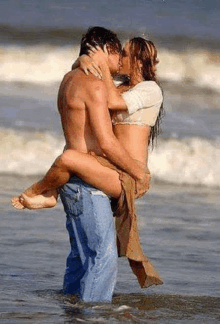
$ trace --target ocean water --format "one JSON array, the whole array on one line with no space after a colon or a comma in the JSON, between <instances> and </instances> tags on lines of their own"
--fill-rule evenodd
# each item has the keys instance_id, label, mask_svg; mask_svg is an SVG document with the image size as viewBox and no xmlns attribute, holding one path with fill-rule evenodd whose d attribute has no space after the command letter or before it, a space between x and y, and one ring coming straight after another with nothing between
<instances>
[{"instance_id":1,"label":"ocean water","mask_svg":"<svg viewBox=\"0 0 220 324\"><path fill-rule=\"evenodd\" d=\"M75 323L80 322L99 323L220 323L220 285L220 247L219 224L220 205L219 201L220 185L220 63L220 6L218 0L174 0L100 1L26 1L7 0L1 2L0 19L0 127L1 219L0 251L1 255L0 275L1 287L0 307L2 323ZM60 81L78 55L80 37L90 25L100 25L115 30L122 41L136 35L148 37L156 43L159 59L158 76L164 91L164 105L166 112L162 124L162 133L154 150L150 152L149 166L152 174L152 185L149 193L137 202L141 239L144 250L155 264L164 280L165 285L141 291L124 258L119 260L119 276L112 305L87 305L79 303L73 298L65 298L61 292L65 261L68 249L68 239L65 230L65 216L60 203L52 210L18 212L11 207L9 198L18 194L43 174L62 151L64 142L56 106L56 97Z\"/></svg>"},{"instance_id":2,"label":"ocean water","mask_svg":"<svg viewBox=\"0 0 220 324\"><path fill-rule=\"evenodd\" d=\"M11 196L17 194L24 188L37 179L37 176L26 177L11 175L4 175L0 184L1 198L1 233L0 237L1 263L0 269L1 295L0 299L1 323L9 324L40 323L130 323L219 323L220 319L219 304L220 300L219 259L219 215L220 211L219 190L206 187L195 187L153 183L150 193L137 202L141 242L144 250L162 275L164 282L162 286L140 289L136 280L125 258L120 258L118 279L112 304L91 304L79 303L75 297L64 297L61 291L66 258L69 245L65 227L65 219L61 202L52 210L31 211L27 210L20 212L13 209L8 202Z\"/></svg>"}]
</instances>

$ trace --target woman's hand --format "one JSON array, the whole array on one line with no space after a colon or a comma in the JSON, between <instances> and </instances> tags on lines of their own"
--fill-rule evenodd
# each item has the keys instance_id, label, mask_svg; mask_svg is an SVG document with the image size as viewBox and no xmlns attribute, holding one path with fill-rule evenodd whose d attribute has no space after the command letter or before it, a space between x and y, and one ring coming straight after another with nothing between
<instances>
[{"instance_id":1,"label":"woman's hand","mask_svg":"<svg viewBox=\"0 0 220 324\"><path fill-rule=\"evenodd\" d=\"M85 55L81 55L78 59L78 61L80 69L82 69L87 76L90 73L92 73L94 76L99 78L102 79L102 74L101 70L98 65L93 58L89 56L84 54Z\"/></svg>"},{"instance_id":2,"label":"woman's hand","mask_svg":"<svg viewBox=\"0 0 220 324\"><path fill-rule=\"evenodd\" d=\"M102 67L107 65L108 67L108 54L106 46L103 51L99 46L95 47L89 46L90 50L88 55L83 55L78 58L79 65L82 70L87 74L92 73L93 75L102 79Z\"/></svg>"},{"instance_id":3,"label":"woman's hand","mask_svg":"<svg viewBox=\"0 0 220 324\"><path fill-rule=\"evenodd\" d=\"M95 47L90 46L89 55L100 68L103 64L108 64L108 53L106 45L105 44L104 49L103 51L99 46Z\"/></svg>"}]
</instances>

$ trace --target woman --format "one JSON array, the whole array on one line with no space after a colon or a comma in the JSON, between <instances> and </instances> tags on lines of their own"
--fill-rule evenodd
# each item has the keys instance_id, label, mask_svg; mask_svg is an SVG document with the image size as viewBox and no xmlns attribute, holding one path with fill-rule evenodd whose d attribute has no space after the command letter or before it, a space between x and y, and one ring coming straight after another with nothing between
<instances>
[{"instance_id":1,"label":"woman","mask_svg":"<svg viewBox=\"0 0 220 324\"><path fill-rule=\"evenodd\" d=\"M163 111L162 100L162 92L156 82L157 51L153 43L137 36L126 43L122 55L122 65L120 71L121 74L126 74L130 76L129 82L116 88L112 80L107 63L107 55L101 49L91 50L91 54L92 60L85 57L81 59L81 65L85 72L90 71L97 75L97 73L102 76L108 91L108 106L112 114L112 120L114 127L114 132L119 141L134 159L138 161L146 167L148 155L148 145L150 141L153 141L159 130L160 119ZM19 197L12 200L12 203L15 208L21 209L26 208L33 209L53 207L56 203L57 197L57 193L56 189L68 181L71 175L75 174L83 180L113 197L118 198L121 193L121 185L117 171L111 173L111 177L115 177L115 184L114 188L108 186L108 182L103 181L103 174L101 179L85 179L84 176L87 166L90 172L93 165L92 157L72 150L66 150L56 161L43 179L28 189ZM106 177L109 177L108 170L102 168L94 162L94 168L99 167L101 171L106 172ZM57 176L60 173L61 177ZM83 159L85 163L82 164Z\"/></svg>"},{"instance_id":2,"label":"woman","mask_svg":"<svg viewBox=\"0 0 220 324\"><path fill-rule=\"evenodd\" d=\"M55 162L44 178L30 188L18 198L14 198L12 202L15 208L28 208L32 209L55 206L57 194L56 188L65 184L73 173L89 184L117 199L117 205L115 210L118 252L118 256L127 256L131 267L138 280L141 287L148 287L154 284L163 284L157 271L143 252L140 245L137 224L137 218L135 212L134 199L136 195L136 181L129 175L116 167L103 156L96 156L67 149ZM146 168L148 155L148 144L153 141L159 130L159 124L163 109L162 102L163 98L161 90L156 81L157 50L152 42L138 37L130 40L125 46L123 51L121 72L130 75L129 81L116 89L112 80L106 60L106 54L99 50L92 50L92 60L84 68L95 73L102 74L103 81L106 85L108 93L108 105L112 112L112 120L114 127L114 133L124 148L129 152L130 156ZM94 177L85 178L85 174L92 174L96 173ZM142 190L143 194L149 188L145 186ZM111 186L107 181L111 177ZM56 176L61 173L61 178Z\"/></svg>"}]
</instances>

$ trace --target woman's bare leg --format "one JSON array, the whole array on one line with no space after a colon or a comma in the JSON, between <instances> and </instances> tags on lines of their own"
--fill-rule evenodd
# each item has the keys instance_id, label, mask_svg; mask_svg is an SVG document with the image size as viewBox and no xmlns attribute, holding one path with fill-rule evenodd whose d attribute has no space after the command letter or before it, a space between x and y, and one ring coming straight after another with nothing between
<instances>
[{"instance_id":1,"label":"woman's bare leg","mask_svg":"<svg viewBox=\"0 0 220 324\"><path fill-rule=\"evenodd\" d=\"M76 175L87 183L101 190L111 196L117 198L121 192L121 185L118 173L115 171L103 166L92 156L88 154L75 151L76 150L66 150L62 155L58 157L43 179L30 187L19 197L12 200L12 205L16 208L21 209L25 207L31 209L45 208L54 206L54 200L56 189L64 185L69 179L72 174ZM50 191L51 196L47 196ZM52 195L54 199L50 199Z\"/></svg>"}]
</instances>

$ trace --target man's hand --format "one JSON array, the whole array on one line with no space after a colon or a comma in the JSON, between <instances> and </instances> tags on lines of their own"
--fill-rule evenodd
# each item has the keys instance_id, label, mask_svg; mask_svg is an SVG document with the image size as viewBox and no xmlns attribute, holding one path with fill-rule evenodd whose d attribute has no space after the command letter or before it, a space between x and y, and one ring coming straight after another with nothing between
<instances>
[{"instance_id":1,"label":"man's hand","mask_svg":"<svg viewBox=\"0 0 220 324\"><path fill-rule=\"evenodd\" d=\"M142 170L142 176L140 179L136 179L135 184L135 198L139 198L143 196L148 190L150 186L150 182L151 178L150 174L149 169L144 166L143 165L142 163L136 160L135 160L139 165Z\"/></svg>"},{"instance_id":2,"label":"man's hand","mask_svg":"<svg viewBox=\"0 0 220 324\"><path fill-rule=\"evenodd\" d=\"M136 187L135 198L139 198L143 196L148 190L150 186L150 182L151 178L150 173L147 173L147 171L143 179L141 180L136 180Z\"/></svg>"}]
</instances>

